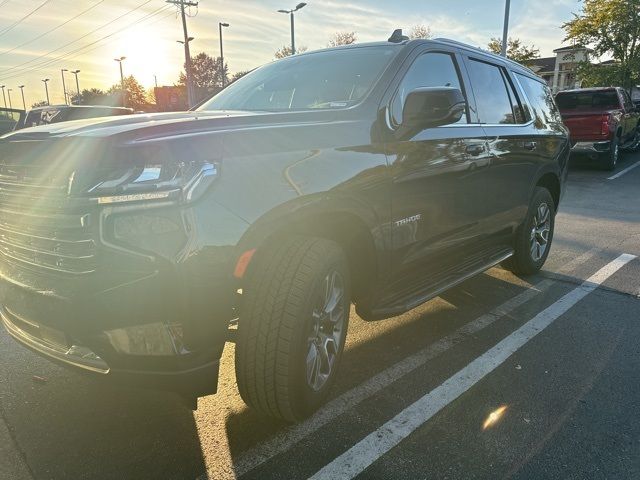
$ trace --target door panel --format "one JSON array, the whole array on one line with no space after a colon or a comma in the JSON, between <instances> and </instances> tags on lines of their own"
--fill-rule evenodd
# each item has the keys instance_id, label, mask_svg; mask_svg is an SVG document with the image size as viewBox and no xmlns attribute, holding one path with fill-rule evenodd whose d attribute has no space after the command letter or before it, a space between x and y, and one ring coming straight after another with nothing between
<instances>
[{"instance_id":1,"label":"door panel","mask_svg":"<svg viewBox=\"0 0 640 480\"><path fill-rule=\"evenodd\" d=\"M478 125L468 124L470 111L457 124L423 130L410 138L400 139L390 137L386 145L392 177L392 219L394 282L390 289L397 291L419 280L427 280L457 264L466 257L465 248L481 235L485 211L481 199L486 187L486 175L489 159L484 130ZM403 101L414 88L444 86L458 88L466 95L467 87L463 81L463 73L455 52L439 51L423 51L416 55L389 102L389 121L391 128L396 127L402 117Z\"/></svg>"},{"instance_id":2,"label":"door panel","mask_svg":"<svg viewBox=\"0 0 640 480\"><path fill-rule=\"evenodd\" d=\"M470 126L460 127L444 127L425 130L409 140L390 144L388 148L393 179L392 198L394 268L396 280L413 278L436 274L465 259L468 248L482 237L485 212L483 198L486 192L487 174L490 159L484 133L481 126Z\"/></svg>"}]
</instances>

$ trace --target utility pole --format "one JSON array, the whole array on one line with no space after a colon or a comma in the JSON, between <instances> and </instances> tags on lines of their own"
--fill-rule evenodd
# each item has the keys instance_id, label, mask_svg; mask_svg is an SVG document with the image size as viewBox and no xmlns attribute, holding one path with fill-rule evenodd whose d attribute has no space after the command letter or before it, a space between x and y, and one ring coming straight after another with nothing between
<instances>
[{"instance_id":1,"label":"utility pole","mask_svg":"<svg viewBox=\"0 0 640 480\"><path fill-rule=\"evenodd\" d=\"M1 85L0 88L1 89L2 89L4 105L5 110L7 107L5 92L5 85Z\"/></svg>"},{"instance_id":2,"label":"utility pole","mask_svg":"<svg viewBox=\"0 0 640 480\"><path fill-rule=\"evenodd\" d=\"M503 29L503 35L501 49L501 56L505 57L507 56L508 32L509 25L510 7L510 0L506 0L505 7L505 11Z\"/></svg>"},{"instance_id":3,"label":"utility pole","mask_svg":"<svg viewBox=\"0 0 640 480\"><path fill-rule=\"evenodd\" d=\"M24 90L23 90L25 85L20 85L19 87L21 91L22 100L23 104L23 109L26 110L26 106L24 94Z\"/></svg>"},{"instance_id":4,"label":"utility pole","mask_svg":"<svg viewBox=\"0 0 640 480\"><path fill-rule=\"evenodd\" d=\"M191 108L195 103L192 82L192 72L191 59L189 45L189 37L187 28L185 7L198 7L198 2L186 0L166 0L166 2L177 6L178 5L182 21L184 41L185 66L186 72L186 84L188 107Z\"/></svg>"},{"instance_id":5,"label":"utility pole","mask_svg":"<svg viewBox=\"0 0 640 480\"><path fill-rule=\"evenodd\" d=\"M7 89L7 94L9 102L9 109L12 109L12 105L10 93L13 90L11 89Z\"/></svg>"},{"instance_id":6,"label":"utility pole","mask_svg":"<svg viewBox=\"0 0 640 480\"><path fill-rule=\"evenodd\" d=\"M47 105L51 105L50 104L48 89L48 84L47 86L49 80L51 79L47 78L42 80L45 86L45 91L46 95Z\"/></svg>"},{"instance_id":7,"label":"utility pole","mask_svg":"<svg viewBox=\"0 0 640 480\"><path fill-rule=\"evenodd\" d=\"M64 101L65 105L68 104L66 88L65 81L64 72L68 71L68 69L61 69L62 80L63 90Z\"/></svg>"},{"instance_id":8,"label":"utility pole","mask_svg":"<svg viewBox=\"0 0 640 480\"><path fill-rule=\"evenodd\" d=\"M229 27L229 23L225 23L219 22L219 38L220 46L221 76L221 85L223 89L225 86L225 80L226 74L225 76L224 59L223 49L222 28L225 27Z\"/></svg>"}]
</instances>

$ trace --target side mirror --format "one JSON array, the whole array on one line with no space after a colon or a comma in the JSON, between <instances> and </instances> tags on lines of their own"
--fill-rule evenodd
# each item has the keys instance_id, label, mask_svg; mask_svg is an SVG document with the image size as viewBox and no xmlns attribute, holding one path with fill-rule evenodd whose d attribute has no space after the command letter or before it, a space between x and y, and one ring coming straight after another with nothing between
<instances>
[{"instance_id":1,"label":"side mirror","mask_svg":"<svg viewBox=\"0 0 640 480\"><path fill-rule=\"evenodd\" d=\"M459 121L465 113L466 109L466 101L460 89L449 87L420 87L410 92L405 100L403 114L402 124L403 130L409 130L413 131L445 125L453 124Z\"/></svg>"}]
</instances>

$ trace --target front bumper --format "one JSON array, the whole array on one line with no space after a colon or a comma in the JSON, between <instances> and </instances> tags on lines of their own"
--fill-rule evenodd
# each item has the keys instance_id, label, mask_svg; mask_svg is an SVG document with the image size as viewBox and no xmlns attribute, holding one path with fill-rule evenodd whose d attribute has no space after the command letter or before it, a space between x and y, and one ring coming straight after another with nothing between
<instances>
[{"instance_id":1,"label":"front bumper","mask_svg":"<svg viewBox=\"0 0 640 480\"><path fill-rule=\"evenodd\" d=\"M0 309L0 320L7 331L16 341L35 352L59 364L96 375L107 381L123 385L171 391L190 398L216 393L218 379L219 359L202 362L194 362L189 368L180 369L177 357L171 368L164 367L149 369L133 369L111 368L106 360L89 347L70 342L66 333L17 316L5 307Z\"/></svg>"}]
</instances>

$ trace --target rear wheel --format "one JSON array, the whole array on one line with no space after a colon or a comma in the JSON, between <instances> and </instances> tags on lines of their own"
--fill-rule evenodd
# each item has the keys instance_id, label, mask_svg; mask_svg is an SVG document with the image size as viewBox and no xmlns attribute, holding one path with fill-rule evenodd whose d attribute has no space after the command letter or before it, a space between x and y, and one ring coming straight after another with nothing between
<instances>
[{"instance_id":1,"label":"rear wheel","mask_svg":"<svg viewBox=\"0 0 640 480\"><path fill-rule=\"evenodd\" d=\"M320 238L296 237L280 243L258 259L243 294L244 298L239 323L238 341L236 347L236 377L241 396L248 405L267 415L291 421L297 421L311 414L324 402L335 379L344 347L349 318L350 300L350 278L346 258L341 248L334 242Z\"/></svg>"},{"instance_id":2,"label":"rear wheel","mask_svg":"<svg viewBox=\"0 0 640 480\"><path fill-rule=\"evenodd\" d=\"M617 163L619 159L620 152L619 145L619 140L617 135L611 142L610 150L606 154L605 161L606 163L604 165L606 170L611 171L615 170Z\"/></svg>"},{"instance_id":3,"label":"rear wheel","mask_svg":"<svg viewBox=\"0 0 640 480\"><path fill-rule=\"evenodd\" d=\"M555 216L555 207L553 199L549 191L542 187L536 187L525 221L517 230L514 242L514 255L503 263L506 268L518 274L528 275L538 272L544 264L549 253L553 236Z\"/></svg>"}]
</instances>

